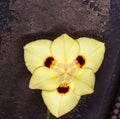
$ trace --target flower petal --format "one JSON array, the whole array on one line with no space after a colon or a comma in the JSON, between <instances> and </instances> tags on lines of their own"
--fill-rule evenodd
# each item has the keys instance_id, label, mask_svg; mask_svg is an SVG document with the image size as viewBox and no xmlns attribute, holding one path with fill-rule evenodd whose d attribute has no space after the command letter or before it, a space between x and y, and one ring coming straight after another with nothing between
<instances>
[{"instance_id":1,"label":"flower petal","mask_svg":"<svg viewBox=\"0 0 120 119\"><path fill-rule=\"evenodd\" d=\"M92 70L88 68L84 68L80 70L79 69L78 75L77 73L76 78L83 82L84 83L92 88L94 88L95 80L95 75L93 71L94 70Z\"/></svg>"},{"instance_id":2,"label":"flower petal","mask_svg":"<svg viewBox=\"0 0 120 119\"><path fill-rule=\"evenodd\" d=\"M82 68L84 69L80 69L79 71L75 76L71 83L73 90L74 88L74 93L77 95L83 95L90 94L94 92L95 77L95 76L92 70L88 68Z\"/></svg>"},{"instance_id":3,"label":"flower petal","mask_svg":"<svg viewBox=\"0 0 120 119\"><path fill-rule=\"evenodd\" d=\"M46 105L50 111L54 116L59 117L69 112L70 111L77 105L80 98L81 97L76 95L72 92L71 88L70 91L68 93L64 94L59 94L56 90L54 91L42 91L42 96L44 101Z\"/></svg>"},{"instance_id":4,"label":"flower petal","mask_svg":"<svg viewBox=\"0 0 120 119\"><path fill-rule=\"evenodd\" d=\"M64 34L60 36L54 40L51 46L51 51L53 56L56 60L60 62L64 63L68 62L66 63L70 62L76 58L79 52L79 44L75 41L69 36L66 34Z\"/></svg>"},{"instance_id":5,"label":"flower petal","mask_svg":"<svg viewBox=\"0 0 120 119\"><path fill-rule=\"evenodd\" d=\"M88 67L92 69L93 69L94 72L96 72L99 68L102 63L104 57L105 49L104 43L101 42L91 38L86 38L85 37L77 39L78 42L80 46L80 49L79 54L87 58L85 59L87 60L85 65L84 66L84 67Z\"/></svg>"},{"instance_id":6,"label":"flower petal","mask_svg":"<svg viewBox=\"0 0 120 119\"><path fill-rule=\"evenodd\" d=\"M43 65L45 58L48 58L46 57L51 56L50 49L51 41L49 40L39 40L35 41L32 41L34 42L28 43L28 44L24 46L24 55L25 63L28 69L32 74L33 72L37 67L42 66L43 66Z\"/></svg>"},{"instance_id":7,"label":"flower petal","mask_svg":"<svg viewBox=\"0 0 120 119\"><path fill-rule=\"evenodd\" d=\"M51 90L56 89L59 85L59 80L58 80L56 72L55 72L52 70L48 68L44 67L39 67L41 68L36 69L32 76L30 80L29 87L32 89L38 89L47 90Z\"/></svg>"}]
</instances>

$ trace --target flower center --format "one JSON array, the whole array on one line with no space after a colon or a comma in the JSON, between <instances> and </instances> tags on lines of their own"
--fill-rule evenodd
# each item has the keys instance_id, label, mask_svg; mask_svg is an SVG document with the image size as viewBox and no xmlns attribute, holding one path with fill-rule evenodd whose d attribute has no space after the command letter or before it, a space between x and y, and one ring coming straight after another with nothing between
<instances>
[{"instance_id":1,"label":"flower center","mask_svg":"<svg viewBox=\"0 0 120 119\"><path fill-rule=\"evenodd\" d=\"M71 63L65 64L57 63L54 67L55 72L57 72L60 83L61 84L69 84L72 78L76 72L77 71L77 67L75 63Z\"/></svg>"},{"instance_id":2,"label":"flower center","mask_svg":"<svg viewBox=\"0 0 120 119\"><path fill-rule=\"evenodd\" d=\"M53 68L55 72L57 72L60 84L61 85L57 88L57 92L60 94L65 94L69 92L70 88L70 82L72 81L73 77L78 70L78 66L77 66L76 62L73 61L73 62L65 64L59 63L55 63L54 67Z\"/></svg>"}]
</instances>

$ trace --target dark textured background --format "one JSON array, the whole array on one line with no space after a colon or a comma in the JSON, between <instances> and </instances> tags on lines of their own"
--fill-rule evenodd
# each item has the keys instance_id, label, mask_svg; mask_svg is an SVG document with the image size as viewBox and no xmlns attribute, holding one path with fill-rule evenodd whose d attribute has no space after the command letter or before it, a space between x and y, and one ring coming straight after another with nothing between
<instances>
[{"instance_id":1,"label":"dark textured background","mask_svg":"<svg viewBox=\"0 0 120 119\"><path fill-rule=\"evenodd\" d=\"M77 38L83 36L96 38L104 42L106 46L106 52L104 61L101 68L96 74L95 94L84 96L74 110L59 119L108 119L112 114L112 107L116 101L113 99L118 95L117 93L120 83L119 75L120 71L120 35L120 1L118 0L60 0L0 0L0 119L45 119L46 109L40 94L40 90L30 90L28 87L29 80L31 75L26 68L24 64L23 53L23 46L27 43L36 39L44 38L53 39L63 33L67 33L74 38ZM53 115L51 119L56 119Z\"/></svg>"}]
</instances>

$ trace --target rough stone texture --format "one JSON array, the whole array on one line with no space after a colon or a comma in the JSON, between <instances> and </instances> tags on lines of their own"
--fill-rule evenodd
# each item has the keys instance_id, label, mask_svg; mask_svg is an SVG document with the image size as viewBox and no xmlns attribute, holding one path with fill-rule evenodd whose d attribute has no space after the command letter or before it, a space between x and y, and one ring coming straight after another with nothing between
<instances>
[{"instance_id":1,"label":"rough stone texture","mask_svg":"<svg viewBox=\"0 0 120 119\"><path fill-rule=\"evenodd\" d=\"M114 99L115 104L113 106L113 110L111 114L111 119L120 119L120 86L119 88L118 93L115 100ZM120 83L118 84L120 85Z\"/></svg>"},{"instance_id":2,"label":"rough stone texture","mask_svg":"<svg viewBox=\"0 0 120 119\"><path fill-rule=\"evenodd\" d=\"M0 119L45 119L46 108L41 97L39 90L30 90L28 87L29 80L31 75L26 68L24 64L23 53L23 46L27 43L36 39L46 38L53 39L63 33L67 33L73 37L73 38L77 38L83 36L96 38L100 40L105 42L107 51L106 49L105 59L102 66L96 76L95 94L84 96L74 110L59 119L107 119L110 109L111 102L114 96L114 93L117 88L116 84L118 83L119 65L120 53L119 55L120 47L120 37L119 33L120 21L120 4L119 0L113 0L110 4L110 0L33 0L1 0L0 3L0 68ZM53 115L51 119L56 119Z\"/></svg>"},{"instance_id":3,"label":"rough stone texture","mask_svg":"<svg viewBox=\"0 0 120 119\"><path fill-rule=\"evenodd\" d=\"M22 0L18 0L13 4L11 4L11 9L15 12L12 14L16 17L17 21L13 22L12 27L17 34L19 34L19 37L28 35L35 34L39 37L46 37L46 36L51 38L55 37L59 34L66 32L74 36L86 36L86 34L91 35L89 36L96 35L100 36L100 33L104 31L104 29L106 22L108 15L109 17L110 0L106 0L105 2L101 1L93 0L66 0L61 0L57 1L53 0L34 0L34 3L32 0L28 0L20 1Z\"/></svg>"}]
</instances>

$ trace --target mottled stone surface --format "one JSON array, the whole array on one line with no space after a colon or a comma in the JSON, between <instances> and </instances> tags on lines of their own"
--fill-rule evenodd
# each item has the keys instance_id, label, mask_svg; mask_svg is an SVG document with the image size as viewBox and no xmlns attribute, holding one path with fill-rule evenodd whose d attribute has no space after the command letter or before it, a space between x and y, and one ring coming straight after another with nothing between
<instances>
[{"instance_id":1,"label":"mottled stone surface","mask_svg":"<svg viewBox=\"0 0 120 119\"><path fill-rule=\"evenodd\" d=\"M47 38L52 40L58 36L63 33L67 33L74 38L77 38L83 36L96 38L106 43L106 49L105 59L102 66L96 76L95 94L84 96L74 110L59 119L107 119L109 112L109 108L111 104L118 81L119 63L120 54L119 56L120 47L120 33L119 29L120 25L120 4L119 0L113 0L111 3L110 0L1 0L0 3L0 68L0 119L45 119L46 108L41 97L39 90L30 90L28 87L29 80L31 75L26 68L24 64L23 53L23 46L27 43L36 39ZM53 115L51 119L56 119Z\"/></svg>"},{"instance_id":2,"label":"mottled stone surface","mask_svg":"<svg viewBox=\"0 0 120 119\"><path fill-rule=\"evenodd\" d=\"M118 93L116 97L118 97L114 100L115 104L113 106L113 110L111 114L111 119L120 119L120 88L119 86L119 90ZM120 85L120 83L118 84Z\"/></svg>"}]
</instances>

